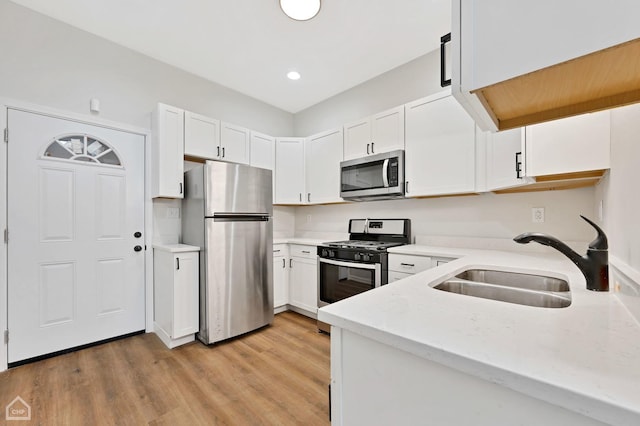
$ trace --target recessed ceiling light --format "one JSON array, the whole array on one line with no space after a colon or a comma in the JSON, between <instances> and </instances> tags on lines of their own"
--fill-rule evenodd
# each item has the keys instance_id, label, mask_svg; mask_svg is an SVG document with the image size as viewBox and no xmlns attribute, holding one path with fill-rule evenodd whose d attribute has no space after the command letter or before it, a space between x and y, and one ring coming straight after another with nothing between
<instances>
[{"instance_id":1,"label":"recessed ceiling light","mask_svg":"<svg viewBox=\"0 0 640 426\"><path fill-rule=\"evenodd\" d=\"M310 20L318 14L321 4L320 0L280 0L280 7L286 15L295 20L302 21Z\"/></svg>"},{"instance_id":2,"label":"recessed ceiling light","mask_svg":"<svg viewBox=\"0 0 640 426\"><path fill-rule=\"evenodd\" d=\"M301 75L296 71L291 71L287 73L287 77L292 80L296 80L300 79Z\"/></svg>"}]
</instances>

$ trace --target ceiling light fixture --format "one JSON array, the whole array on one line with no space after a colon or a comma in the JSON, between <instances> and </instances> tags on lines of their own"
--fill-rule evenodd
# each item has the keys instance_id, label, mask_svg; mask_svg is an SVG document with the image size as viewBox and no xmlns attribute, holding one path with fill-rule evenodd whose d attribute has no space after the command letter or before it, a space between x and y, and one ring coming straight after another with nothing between
<instances>
[{"instance_id":1,"label":"ceiling light fixture","mask_svg":"<svg viewBox=\"0 0 640 426\"><path fill-rule=\"evenodd\" d=\"M299 80L301 76L297 71L291 71L287 73L287 77L291 80Z\"/></svg>"},{"instance_id":2,"label":"ceiling light fixture","mask_svg":"<svg viewBox=\"0 0 640 426\"><path fill-rule=\"evenodd\" d=\"M311 19L317 15L321 6L321 0L279 0L280 6L283 12L289 17L298 21L306 21Z\"/></svg>"}]
</instances>

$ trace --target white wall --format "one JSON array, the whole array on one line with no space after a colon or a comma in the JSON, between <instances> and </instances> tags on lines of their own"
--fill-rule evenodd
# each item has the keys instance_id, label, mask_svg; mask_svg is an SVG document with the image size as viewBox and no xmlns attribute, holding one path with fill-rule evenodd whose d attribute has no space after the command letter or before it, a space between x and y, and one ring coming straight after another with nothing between
<instances>
[{"instance_id":1,"label":"white wall","mask_svg":"<svg viewBox=\"0 0 640 426\"><path fill-rule=\"evenodd\" d=\"M640 199L638 187L640 183L640 104L634 105L613 110L611 116L612 121L611 126L612 137L611 142L611 169L598 186L596 191L595 204L596 212L603 200L603 219L600 223L608 236L610 254L621 260L636 270L640 272Z\"/></svg>"},{"instance_id":2,"label":"white wall","mask_svg":"<svg viewBox=\"0 0 640 426\"><path fill-rule=\"evenodd\" d=\"M293 131L293 118L291 114L217 84L210 82L148 57L5 0L0 0L0 51L3 55L0 70L0 96L7 97L74 112L89 114L89 99L100 98L102 118L143 127L150 128L150 112L158 101L167 103L274 135L289 134Z\"/></svg>"},{"instance_id":3,"label":"white wall","mask_svg":"<svg viewBox=\"0 0 640 426\"><path fill-rule=\"evenodd\" d=\"M344 124L393 107L398 106L443 90L440 86L440 52L436 50L355 87L295 114L294 119L294 131L297 136L307 136L336 127L340 127Z\"/></svg>"},{"instance_id":4,"label":"white wall","mask_svg":"<svg viewBox=\"0 0 640 426\"><path fill-rule=\"evenodd\" d=\"M298 207L296 211L296 236L303 236L307 233L324 231L329 232L347 232L348 218L408 218L412 220L412 235L476 237L510 239L523 232L541 232L551 234L562 240L583 241L591 241L595 235L590 227L579 218L580 213L589 217L594 217L594 188L497 195L491 193L472 196L395 200L353 203L341 205ZM545 223L531 223L531 207L545 207Z\"/></svg>"},{"instance_id":5,"label":"white wall","mask_svg":"<svg viewBox=\"0 0 640 426\"><path fill-rule=\"evenodd\" d=\"M90 115L89 99L98 98L101 104L100 118L147 128L151 127L150 114L156 103L163 102L209 116L241 125L270 135L289 135L293 133L293 116L289 113L212 82L203 79L108 41L5 0L0 0L0 51L3 59L0 68L0 96L68 111ZM180 200L155 200L153 204L154 232L155 241L169 242L179 238L180 221L166 218L166 207L180 207Z\"/></svg>"}]
</instances>

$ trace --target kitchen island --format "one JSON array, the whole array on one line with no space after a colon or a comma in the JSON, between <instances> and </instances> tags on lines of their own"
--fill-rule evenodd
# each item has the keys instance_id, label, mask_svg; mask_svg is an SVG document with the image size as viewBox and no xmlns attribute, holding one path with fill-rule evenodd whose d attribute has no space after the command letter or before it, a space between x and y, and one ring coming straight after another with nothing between
<instances>
[{"instance_id":1,"label":"kitchen island","mask_svg":"<svg viewBox=\"0 0 640 426\"><path fill-rule=\"evenodd\" d=\"M640 425L640 326L613 292L599 293L586 290L585 279L576 267L560 254L520 254L498 251L473 250L461 258L394 283L327 306L318 311L319 320L331 324L332 422L337 425L364 424L467 424L480 425L517 424L592 425L603 424ZM564 308L542 308L519 305L440 291L431 287L465 270L482 268L545 275L566 280L571 288L571 305Z\"/></svg>"}]
</instances>

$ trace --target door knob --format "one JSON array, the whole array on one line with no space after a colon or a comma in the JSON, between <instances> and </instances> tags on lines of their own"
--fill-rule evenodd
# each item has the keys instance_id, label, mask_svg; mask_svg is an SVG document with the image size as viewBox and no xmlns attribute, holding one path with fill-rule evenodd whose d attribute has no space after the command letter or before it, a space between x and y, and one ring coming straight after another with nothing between
<instances>
[{"instance_id":1,"label":"door knob","mask_svg":"<svg viewBox=\"0 0 640 426\"><path fill-rule=\"evenodd\" d=\"M137 245L134 247L134 251L137 252L141 251L142 249L143 248L139 245Z\"/></svg>"},{"instance_id":2,"label":"door knob","mask_svg":"<svg viewBox=\"0 0 640 426\"><path fill-rule=\"evenodd\" d=\"M140 232L135 232L134 235L135 238L140 238L142 235L142 233Z\"/></svg>"}]
</instances>

